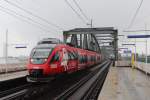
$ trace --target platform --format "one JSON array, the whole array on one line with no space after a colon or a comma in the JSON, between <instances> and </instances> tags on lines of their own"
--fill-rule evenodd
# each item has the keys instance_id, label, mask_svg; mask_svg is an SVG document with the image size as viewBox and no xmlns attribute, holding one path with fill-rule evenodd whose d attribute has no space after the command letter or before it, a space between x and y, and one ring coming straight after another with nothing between
<instances>
[{"instance_id":1,"label":"platform","mask_svg":"<svg viewBox=\"0 0 150 100\"><path fill-rule=\"evenodd\" d=\"M14 72L10 73L0 74L0 82L3 81L14 79L17 78L24 77L29 73L26 71L17 71L19 72Z\"/></svg>"},{"instance_id":2,"label":"platform","mask_svg":"<svg viewBox=\"0 0 150 100\"><path fill-rule=\"evenodd\" d=\"M111 67L108 74L105 82L100 94L98 98L98 100L149 100L150 98L150 76L148 76L142 72L136 69L132 69L131 67Z\"/></svg>"}]
</instances>

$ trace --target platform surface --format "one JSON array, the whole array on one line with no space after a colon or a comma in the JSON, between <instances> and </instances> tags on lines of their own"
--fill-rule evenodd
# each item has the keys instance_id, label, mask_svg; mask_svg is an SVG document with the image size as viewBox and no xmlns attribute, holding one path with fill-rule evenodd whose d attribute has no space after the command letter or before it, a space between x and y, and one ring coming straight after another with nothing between
<instances>
[{"instance_id":1,"label":"platform surface","mask_svg":"<svg viewBox=\"0 0 150 100\"><path fill-rule=\"evenodd\" d=\"M98 98L98 100L150 100L150 76L146 76L146 74L145 74L140 71L136 69L132 69L127 67L111 67L108 74L105 82L101 92Z\"/></svg>"},{"instance_id":2,"label":"platform surface","mask_svg":"<svg viewBox=\"0 0 150 100\"><path fill-rule=\"evenodd\" d=\"M17 78L24 77L29 73L26 71L17 71L19 72L6 73L0 74L0 82L3 81L4 81Z\"/></svg>"}]
</instances>

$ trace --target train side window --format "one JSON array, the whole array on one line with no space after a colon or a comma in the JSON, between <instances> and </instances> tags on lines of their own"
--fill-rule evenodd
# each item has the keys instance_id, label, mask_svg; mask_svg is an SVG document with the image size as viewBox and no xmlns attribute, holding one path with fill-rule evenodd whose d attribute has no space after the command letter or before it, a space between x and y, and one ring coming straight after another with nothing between
<instances>
[{"instance_id":1,"label":"train side window","mask_svg":"<svg viewBox=\"0 0 150 100\"><path fill-rule=\"evenodd\" d=\"M90 57L89 55L87 61L88 59L88 63L90 60Z\"/></svg>"},{"instance_id":2,"label":"train side window","mask_svg":"<svg viewBox=\"0 0 150 100\"><path fill-rule=\"evenodd\" d=\"M74 60L75 58L74 54L72 52L68 51L69 58L70 60Z\"/></svg>"},{"instance_id":3,"label":"train side window","mask_svg":"<svg viewBox=\"0 0 150 100\"><path fill-rule=\"evenodd\" d=\"M71 59L74 60L75 58L75 57L73 53L71 52L70 51Z\"/></svg>"},{"instance_id":4,"label":"train side window","mask_svg":"<svg viewBox=\"0 0 150 100\"><path fill-rule=\"evenodd\" d=\"M75 51L76 58L77 60L79 56L77 51L76 53Z\"/></svg>"},{"instance_id":5,"label":"train side window","mask_svg":"<svg viewBox=\"0 0 150 100\"><path fill-rule=\"evenodd\" d=\"M72 52L72 53L74 57L74 59L78 59L78 54L76 52Z\"/></svg>"},{"instance_id":6,"label":"train side window","mask_svg":"<svg viewBox=\"0 0 150 100\"><path fill-rule=\"evenodd\" d=\"M92 61L91 59L92 63L94 61L94 57L92 55Z\"/></svg>"},{"instance_id":7,"label":"train side window","mask_svg":"<svg viewBox=\"0 0 150 100\"><path fill-rule=\"evenodd\" d=\"M83 55L83 63L85 63L85 55Z\"/></svg>"},{"instance_id":8,"label":"train side window","mask_svg":"<svg viewBox=\"0 0 150 100\"><path fill-rule=\"evenodd\" d=\"M92 61L92 56L90 56L90 61Z\"/></svg>"},{"instance_id":9,"label":"train side window","mask_svg":"<svg viewBox=\"0 0 150 100\"><path fill-rule=\"evenodd\" d=\"M57 51L54 56L52 58L50 63L56 62L59 61L59 57L60 59L59 54Z\"/></svg>"},{"instance_id":10,"label":"train side window","mask_svg":"<svg viewBox=\"0 0 150 100\"><path fill-rule=\"evenodd\" d=\"M82 63L86 62L85 61L85 58L83 54L82 59Z\"/></svg>"},{"instance_id":11,"label":"train side window","mask_svg":"<svg viewBox=\"0 0 150 100\"><path fill-rule=\"evenodd\" d=\"M83 63L83 56L81 56L81 63Z\"/></svg>"},{"instance_id":12,"label":"train side window","mask_svg":"<svg viewBox=\"0 0 150 100\"><path fill-rule=\"evenodd\" d=\"M70 60L72 60L70 52L68 52L69 61Z\"/></svg>"},{"instance_id":13,"label":"train side window","mask_svg":"<svg viewBox=\"0 0 150 100\"><path fill-rule=\"evenodd\" d=\"M82 63L82 56L80 54L79 58L79 62Z\"/></svg>"},{"instance_id":14,"label":"train side window","mask_svg":"<svg viewBox=\"0 0 150 100\"><path fill-rule=\"evenodd\" d=\"M87 63L87 55L85 55L85 63Z\"/></svg>"}]
</instances>

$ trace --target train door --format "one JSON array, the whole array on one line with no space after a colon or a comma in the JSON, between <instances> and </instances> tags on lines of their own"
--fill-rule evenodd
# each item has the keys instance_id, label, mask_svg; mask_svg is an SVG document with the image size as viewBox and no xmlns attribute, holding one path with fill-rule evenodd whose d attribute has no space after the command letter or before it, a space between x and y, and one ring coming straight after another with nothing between
<instances>
[{"instance_id":1,"label":"train door","mask_svg":"<svg viewBox=\"0 0 150 100\"><path fill-rule=\"evenodd\" d=\"M78 61L76 56L74 52L70 50L68 52L68 56L69 58L68 63L69 71L72 72L77 71L78 67L78 62L77 64Z\"/></svg>"},{"instance_id":2,"label":"train door","mask_svg":"<svg viewBox=\"0 0 150 100\"><path fill-rule=\"evenodd\" d=\"M58 69L60 65L60 51L56 51L52 57L51 61L50 62L50 66L52 71L56 72L60 72L60 70Z\"/></svg>"}]
</instances>

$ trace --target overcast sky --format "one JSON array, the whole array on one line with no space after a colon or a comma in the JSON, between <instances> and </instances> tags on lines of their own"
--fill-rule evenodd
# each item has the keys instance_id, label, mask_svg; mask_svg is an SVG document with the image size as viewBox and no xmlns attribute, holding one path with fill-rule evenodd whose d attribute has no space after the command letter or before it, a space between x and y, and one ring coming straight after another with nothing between
<instances>
[{"instance_id":1,"label":"overcast sky","mask_svg":"<svg viewBox=\"0 0 150 100\"><path fill-rule=\"evenodd\" d=\"M62 39L62 31L55 27L47 23L46 23L35 17L31 16L31 14L26 13L23 11L9 4L4 0L0 0L0 56L3 56L3 50L5 39L5 35L7 28L8 30L9 48L8 53L9 51L9 56L28 55L39 39L41 39L45 37L54 37ZM126 30L140 2L140 0L76 0L76 1L80 6L83 10L86 15L91 19L92 17L94 27L114 27L119 30L119 34L123 34L127 35L127 34L121 31ZM80 27L88 27L73 11L66 3L65 0L7 0L10 1L16 4L24 9L28 10L34 14L39 16L47 20L51 23L53 23L65 30L67 30ZM144 0L143 4L133 25L131 28L132 30L137 29L144 29L145 23L147 24L147 29L149 28L150 18L150 5L149 7L150 1L148 0ZM28 48L26 49L17 50L10 44L22 44L20 43L27 44L28 44ZM137 52L140 53L144 53L145 49L144 43L137 43L138 49L137 47ZM25 16L25 18L20 20L20 17L15 17L7 13L5 13L10 11L10 10L20 14L21 16ZM79 12L79 10L75 5L73 1L74 0L68 0L70 4L74 7L75 10ZM148 53L150 53L150 47L148 47ZM30 20L28 19L31 19L35 21L33 22ZM146 34L144 33L137 33L140 34ZM133 47L130 48L133 50ZM39 26L39 24L41 25L43 26ZM133 33L127 33L131 34ZM121 40L123 39L122 37Z\"/></svg>"}]
</instances>

